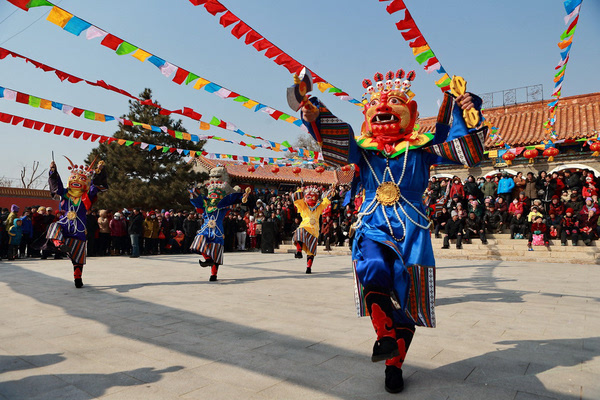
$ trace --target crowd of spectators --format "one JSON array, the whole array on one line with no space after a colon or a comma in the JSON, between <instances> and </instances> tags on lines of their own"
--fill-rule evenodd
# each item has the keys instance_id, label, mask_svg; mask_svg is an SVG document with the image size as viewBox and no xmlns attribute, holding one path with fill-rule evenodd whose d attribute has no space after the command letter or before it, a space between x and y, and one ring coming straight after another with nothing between
<instances>
[{"instance_id":1,"label":"crowd of spectators","mask_svg":"<svg viewBox=\"0 0 600 400\"><path fill-rule=\"evenodd\" d=\"M143 210L136 208L117 210L90 210L87 216L86 228L88 257L123 256L137 257L147 255L188 253L193 240L203 223L203 215L191 206L187 209L175 210ZM225 251L255 251L272 252L285 240L290 240L294 231L301 222L292 200L292 192L262 189L256 190L247 203L233 206L224 221ZM13 259L33 257L48 258L64 258L63 254L50 252L43 249L47 227L62 216L62 212L49 207L33 206L21 211L15 204L11 210L6 209L0 210L0 258ZM319 242L328 248L348 244L350 226L354 221L355 215L354 211L361 203L359 195L350 202L347 185L335 188L330 198L332 202L323 213ZM19 230L18 238L11 234ZM322 193L326 192L328 188L322 187Z\"/></svg>"},{"instance_id":2,"label":"crowd of spectators","mask_svg":"<svg viewBox=\"0 0 600 400\"><path fill-rule=\"evenodd\" d=\"M536 245L549 246L551 238L561 242L561 246L566 246L569 240L575 247L580 239L588 247L600 235L598 195L598 179L592 171L585 169L581 171L565 170L548 174L542 170L537 176L532 172L528 172L524 177L522 172L518 172L515 176L511 176L505 171L499 174L476 178L471 174L464 182L456 176L448 180L442 180L432 177L426 192L426 198L431 211L434 225L434 235L438 238L444 235L443 248L449 248L449 239L456 239L456 247L461 248L463 242L469 243L473 237L478 237L483 244L487 244L487 234L498 233L510 233L510 239L527 239L529 250Z\"/></svg>"}]
</instances>

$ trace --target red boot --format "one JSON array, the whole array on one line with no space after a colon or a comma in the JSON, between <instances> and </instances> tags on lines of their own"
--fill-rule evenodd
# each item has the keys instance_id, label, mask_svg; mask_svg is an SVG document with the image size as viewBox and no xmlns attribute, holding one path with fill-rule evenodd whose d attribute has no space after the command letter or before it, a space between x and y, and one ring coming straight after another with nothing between
<instances>
[{"instance_id":1,"label":"red boot","mask_svg":"<svg viewBox=\"0 0 600 400\"><path fill-rule=\"evenodd\" d=\"M74 266L73 264L74 270L74 283L76 288L82 288L83 286L82 277L83 265L79 264L75 264Z\"/></svg>"}]
</instances>

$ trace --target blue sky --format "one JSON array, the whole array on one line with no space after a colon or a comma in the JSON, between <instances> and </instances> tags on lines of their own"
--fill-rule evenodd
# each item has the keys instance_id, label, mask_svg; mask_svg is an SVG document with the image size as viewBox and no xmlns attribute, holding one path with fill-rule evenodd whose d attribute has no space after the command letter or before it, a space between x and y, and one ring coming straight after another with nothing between
<instances>
[{"instance_id":1,"label":"blue sky","mask_svg":"<svg viewBox=\"0 0 600 400\"><path fill-rule=\"evenodd\" d=\"M442 93L434 84L438 74L426 74L416 62L408 46L394 25L404 13L386 14L384 2L357 0L307 0L300 2L273 0L222 0L224 5L266 38L330 82L359 99L363 92L361 82L375 73L398 69L415 70L417 74L413 87L421 116L434 116ZM549 99L553 88L554 69L560 58L556 44L565 28L563 0L496 1L492 0L428 1L404 0L419 28L448 73L464 76L471 92L484 93L538 84L544 86L544 99ZM125 40L188 70L239 93L288 113L285 91L292 81L289 72L234 37L218 23L218 18L184 0L160 1L156 0L102 1L57 0L56 4L77 16ZM50 8L42 7L23 12L4 0L0 1L0 46L89 80L102 80L136 94L150 86L156 99L166 108L177 109L188 106L207 116L214 115L235 124L245 132L279 142L287 140L293 143L302 132L291 124L275 121L266 114L249 110L230 100L223 100L207 92L177 85L166 78L149 62L142 63L129 56L119 56L96 41L74 36L45 20ZM127 97L83 84L62 83L55 77L13 58L0 61L0 86L102 113L119 116L128 112ZM85 141L45 134L37 131L1 124L2 155L0 159L0 177L17 178L21 167L39 160L44 167L51 161L51 153L68 156L79 163L96 144ZM584 0L563 87L563 96L597 92L600 88L597 72L600 61L599 41L600 37L600 1ZM0 111L99 134L110 135L118 129L116 123L101 123L65 115L58 111L38 109L0 99ZM363 118L358 108L329 94L318 94L332 111L358 129ZM251 149L209 140L206 151L234 154L279 157L282 153ZM238 141L242 138L234 133L216 128L200 132L195 121L181 117L190 133L215 135Z\"/></svg>"}]
</instances>

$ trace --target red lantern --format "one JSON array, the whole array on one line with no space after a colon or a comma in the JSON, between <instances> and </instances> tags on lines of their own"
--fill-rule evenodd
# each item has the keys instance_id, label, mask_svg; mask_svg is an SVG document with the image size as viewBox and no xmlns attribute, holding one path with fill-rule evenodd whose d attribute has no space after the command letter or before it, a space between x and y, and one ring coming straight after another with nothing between
<instances>
[{"instance_id":1,"label":"red lantern","mask_svg":"<svg viewBox=\"0 0 600 400\"><path fill-rule=\"evenodd\" d=\"M516 157L514 153L508 151L502 155L502 159L506 161L507 165L510 166L515 158Z\"/></svg>"},{"instance_id":2,"label":"red lantern","mask_svg":"<svg viewBox=\"0 0 600 400\"><path fill-rule=\"evenodd\" d=\"M280 168L276 165L271 168L271 172L275 174L279 172Z\"/></svg>"},{"instance_id":3,"label":"red lantern","mask_svg":"<svg viewBox=\"0 0 600 400\"><path fill-rule=\"evenodd\" d=\"M315 171L320 174L322 174L325 170L326 169L322 166L319 166L315 168Z\"/></svg>"},{"instance_id":4,"label":"red lantern","mask_svg":"<svg viewBox=\"0 0 600 400\"><path fill-rule=\"evenodd\" d=\"M534 149L524 150L523 156L528 159L529 159L529 163L534 163L534 158L536 158L537 157L539 153L538 150Z\"/></svg>"},{"instance_id":5,"label":"red lantern","mask_svg":"<svg viewBox=\"0 0 600 400\"><path fill-rule=\"evenodd\" d=\"M250 164L247 169L248 171L248 172L252 173L256 170L254 166L255 165Z\"/></svg>"},{"instance_id":6,"label":"red lantern","mask_svg":"<svg viewBox=\"0 0 600 400\"><path fill-rule=\"evenodd\" d=\"M295 174L299 174L301 172L301 168L299 167L294 167L293 169L292 167L292 172Z\"/></svg>"},{"instance_id":7,"label":"red lantern","mask_svg":"<svg viewBox=\"0 0 600 400\"><path fill-rule=\"evenodd\" d=\"M546 149L545 149L543 153L543 156L548 157L548 161L550 162L554 161L554 156L558 155L559 154L559 150L555 147L550 147Z\"/></svg>"},{"instance_id":8,"label":"red lantern","mask_svg":"<svg viewBox=\"0 0 600 400\"><path fill-rule=\"evenodd\" d=\"M600 142L597 141L597 142L592 143L590 146L590 150L594 153L591 155L596 157L600 155Z\"/></svg>"}]
</instances>

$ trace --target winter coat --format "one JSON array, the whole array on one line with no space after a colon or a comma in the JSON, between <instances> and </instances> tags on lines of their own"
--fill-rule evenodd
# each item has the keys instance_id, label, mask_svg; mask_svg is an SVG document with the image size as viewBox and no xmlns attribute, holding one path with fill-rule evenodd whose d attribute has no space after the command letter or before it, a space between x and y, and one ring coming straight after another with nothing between
<instances>
[{"instance_id":1,"label":"winter coat","mask_svg":"<svg viewBox=\"0 0 600 400\"><path fill-rule=\"evenodd\" d=\"M124 219L120 219L113 218L109 223L110 230L111 232L111 236L120 237L126 236L127 234L127 230L126 223Z\"/></svg>"},{"instance_id":2,"label":"winter coat","mask_svg":"<svg viewBox=\"0 0 600 400\"><path fill-rule=\"evenodd\" d=\"M9 239L9 244L12 245L16 246L20 245L22 237L22 227L18 225L18 221L21 220L17 218L13 220L13 224L7 231Z\"/></svg>"},{"instance_id":3,"label":"winter coat","mask_svg":"<svg viewBox=\"0 0 600 400\"><path fill-rule=\"evenodd\" d=\"M143 237L145 238L156 239L158 238L159 230L159 224L157 220L153 219L148 216L143 222Z\"/></svg>"},{"instance_id":4,"label":"winter coat","mask_svg":"<svg viewBox=\"0 0 600 400\"><path fill-rule=\"evenodd\" d=\"M498 194L504 194L511 193L514 187L515 187L515 183L513 179L508 177L504 177L499 181L498 185L498 189L497 190Z\"/></svg>"},{"instance_id":5,"label":"winter coat","mask_svg":"<svg viewBox=\"0 0 600 400\"><path fill-rule=\"evenodd\" d=\"M525 194L527 198L532 199L537 199L538 197L538 191L535 180L532 181L526 180L525 190Z\"/></svg>"},{"instance_id":6,"label":"winter coat","mask_svg":"<svg viewBox=\"0 0 600 400\"><path fill-rule=\"evenodd\" d=\"M132 235L142 235L143 233L143 226L144 218L142 214L140 213L136 214L134 213L129 217L129 221L128 234Z\"/></svg>"},{"instance_id":7,"label":"winter coat","mask_svg":"<svg viewBox=\"0 0 600 400\"><path fill-rule=\"evenodd\" d=\"M21 216L22 225L21 227L23 236L31 238L33 237L33 225L32 221L29 217L23 216L22 218Z\"/></svg>"},{"instance_id":8,"label":"winter coat","mask_svg":"<svg viewBox=\"0 0 600 400\"><path fill-rule=\"evenodd\" d=\"M491 181L486 181L483 185L482 192L483 190L483 196L485 197L489 197L487 196L494 198L496 197L498 185L494 182L490 180Z\"/></svg>"}]
</instances>

